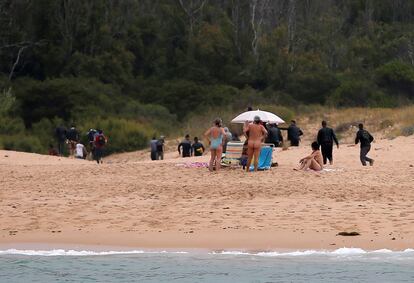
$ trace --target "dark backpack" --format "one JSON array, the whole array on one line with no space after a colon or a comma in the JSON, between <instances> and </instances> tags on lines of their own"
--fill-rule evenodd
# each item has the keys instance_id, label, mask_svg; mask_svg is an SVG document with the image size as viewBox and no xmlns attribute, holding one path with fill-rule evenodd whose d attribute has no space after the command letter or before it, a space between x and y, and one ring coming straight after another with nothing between
<instances>
[{"instance_id":1,"label":"dark backpack","mask_svg":"<svg viewBox=\"0 0 414 283\"><path fill-rule=\"evenodd\" d=\"M106 143L105 137L103 135L99 135L97 138L97 144L100 146L104 146Z\"/></svg>"},{"instance_id":2,"label":"dark backpack","mask_svg":"<svg viewBox=\"0 0 414 283\"><path fill-rule=\"evenodd\" d=\"M367 143L371 143L373 141L373 137L370 135L368 131L364 130L361 133L361 139L365 141Z\"/></svg>"}]
</instances>

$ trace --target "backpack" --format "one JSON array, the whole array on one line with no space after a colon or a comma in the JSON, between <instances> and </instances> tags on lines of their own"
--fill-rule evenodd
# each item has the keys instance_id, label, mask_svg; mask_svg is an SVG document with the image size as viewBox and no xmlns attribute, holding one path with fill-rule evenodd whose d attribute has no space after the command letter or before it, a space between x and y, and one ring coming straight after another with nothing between
<instances>
[{"instance_id":1,"label":"backpack","mask_svg":"<svg viewBox=\"0 0 414 283\"><path fill-rule=\"evenodd\" d=\"M371 143L373 141L373 137L370 135L368 131L364 130L363 130L361 134L361 139L365 141L367 143Z\"/></svg>"},{"instance_id":2,"label":"backpack","mask_svg":"<svg viewBox=\"0 0 414 283\"><path fill-rule=\"evenodd\" d=\"M162 152L163 150L163 143L164 145L163 141L159 140L158 140L156 144L157 148L158 153L159 152Z\"/></svg>"},{"instance_id":3,"label":"backpack","mask_svg":"<svg viewBox=\"0 0 414 283\"><path fill-rule=\"evenodd\" d=\"M97 139L97 143L99 146L103 146L107 143L106 142L104 135L100 134L101 135L98 135Z\"/></svg>"}]
</instances>

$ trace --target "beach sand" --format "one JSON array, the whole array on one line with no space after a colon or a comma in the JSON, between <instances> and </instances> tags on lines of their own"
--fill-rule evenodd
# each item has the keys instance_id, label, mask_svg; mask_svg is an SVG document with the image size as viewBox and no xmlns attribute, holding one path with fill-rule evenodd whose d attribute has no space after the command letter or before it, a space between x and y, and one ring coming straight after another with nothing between
<instances>
[{"instance_id":1,"label":"beach sand","mask_svg":"<svg viewBox=\"0 0 414 283\"><path fill-rule=\"evenodd\" d=\"M151 162L147 151L114 155L106 158L103 166L87 161L0 150L0 246L9 247L25 244L45 244L56 247L63 245L119 246L129 248L171 249L205 249L270 250L293 249L336 249L342 247L358 247L368 249L386 248L396 250L414 247L414 137L400 137L393 140L380 140L374 143L370 154L376 161L374 167L361 167L359 160L359 148L346 145L334 150L335 165L320 173L292 171L299 159L310 152L310 148L305 145L287 150L277 149L273 157L280 165L268 171L255 173L245 173L237 169L225 169L217 173L210 173L204 168L188 168L181 165L188 162L206 162L208 157L180 159L175 152L167 152L165 161ZM338 232L359 232L360 236L338 236Z\"/></svg>"}]
</instances>

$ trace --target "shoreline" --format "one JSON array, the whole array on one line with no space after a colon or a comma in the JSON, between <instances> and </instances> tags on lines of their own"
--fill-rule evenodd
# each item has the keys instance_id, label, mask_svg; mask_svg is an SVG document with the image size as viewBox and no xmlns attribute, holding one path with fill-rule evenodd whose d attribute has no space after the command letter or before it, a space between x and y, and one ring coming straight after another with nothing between
<instances>
[{"instance_id":1,"label":"shoreline","mask_svg":"<svg viewBox=\"0 0 414 283\"><path fill-rule=\"evenodd\" d=\"M301 233L277 231L240 231L234 232L208 231L186 234L175 232L132 233L110 233L104 231L101 233L63 233L51 236L50 233L33 233L10 237L2 237L0 241L0 250L9 249L28 249L32 250L69 249L77 250L86 248L96 251L120 250L129 251L133 250L156 251L231 251L254 252L283 251L283 252L312 250L321 251L332 251L342 248L358 248L368 251L372 251L385 249L395 251L402 251L408 249L414 249L414 239L401 237L392 241L391 235L365 234L358 236L339 236L326 232L310 232Z\"/></svg>"}]
</instances>

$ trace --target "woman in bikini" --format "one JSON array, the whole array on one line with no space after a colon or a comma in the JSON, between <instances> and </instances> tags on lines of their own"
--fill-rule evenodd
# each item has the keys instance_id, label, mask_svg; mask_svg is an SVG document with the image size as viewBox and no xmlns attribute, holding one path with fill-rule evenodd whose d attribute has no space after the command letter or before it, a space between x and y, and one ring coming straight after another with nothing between
<instances>
[{"instance_id":1,"label":"woman in bikini","mask_svg":"<svg viewBox=\"0 0 414 283\"><path fill-rule=\"evenodd\" d=\"M209 169L211 171L213 171L213 166L215 162L216 170L217 171L220 169L222 153L223 151L223 143L226 137L224 130L221 126L221 119L216 119L214 122L214 126L207 130L204 135L209 142L210 144L211 160L210 158Z\"/></svg>"},{"instance_id":2,"label":"woman in bikini","mask_svg":"<svg viewBox=\"0 0 414 283\"><path fill-rule=\"evenodd\" d=\"M254 171L257 171L258 167L258 162L262 143L267 135L267 131L260 123L261 121L259 116L254 116L254 122L252 123L245 122L243 130L246 135L248 132L248 157L246 167L247 165L246 171L249 172L252 159L254 156Z\"/></svg>"},{"instance_id":3,"label":"woman in bikini","mask_svg":"<svg viewBox=\"0 0 414 283\"><path fill-rule=\"evenodd\" d=\"M294 170L305 170L310 169L316 171L321 171L323 168L323 159L321 153L319 149L319 145L317 142L313 142L311 145L313 151L310 155L303 158L299 161L300 165L299 168L295 168Z\"/></svg>"}]
</instances>

